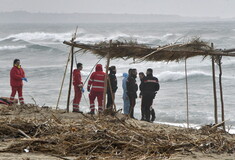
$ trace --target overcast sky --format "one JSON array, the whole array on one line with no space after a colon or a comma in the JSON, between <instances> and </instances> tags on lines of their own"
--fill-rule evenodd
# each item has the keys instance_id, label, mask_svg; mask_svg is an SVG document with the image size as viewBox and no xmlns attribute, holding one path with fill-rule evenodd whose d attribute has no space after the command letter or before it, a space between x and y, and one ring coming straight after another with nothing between
<instances>
[{"instance_id":1,"label":"overcast sky","mask_svg":"<svg viewBox=\"0 0 235 160\"><path fill-rule=\"evenodd\" d=\"M215 17L228 18L235 17L235 0L0 0L0 12L11 11L18 11L20 10L32 12L39 12L62 13L75 13L73 12L82 13L122 13L145 14L159 14L188 16L203 17Z\"/></svg>"}]
</instances>

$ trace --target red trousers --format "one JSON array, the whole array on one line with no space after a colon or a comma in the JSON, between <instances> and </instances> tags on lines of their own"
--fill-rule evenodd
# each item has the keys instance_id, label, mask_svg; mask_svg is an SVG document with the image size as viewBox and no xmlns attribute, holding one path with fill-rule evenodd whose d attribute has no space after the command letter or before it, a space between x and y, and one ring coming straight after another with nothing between
<instances>
[{"instance_id":1,"label":"red trousers","mask_svg":"<svg viewBox=\"0 0 235 160\"><path fill-rule=\"evenodd\" d=\"M97 96L98 102L98 111L101 112L103 111L103 104L102 106L103 102L103 91L101 92L99 92L91 90L90 95L89 93L90 107L91 111L95 111L95 100Z\"/></svg>"},{"instance_id":2,"label":"red trousers","mask_svg":"<svg viewBox=\"0 0 235 160\"><path fill-rule=\"evenodd\" d=\"M82 93L81 88L77 86L74 86L74 92L75 96L74 94L73 105L73 111L78 111L79 110L80 100L81 102Z\"/></svg>"},{"instance_id":3,"label":"red trousers","mask_svg":"<svg viewBox=\"0 0 235 160\"><path fill-rule=\"evenodd\" d=\"M12 92L10 97L10 101L13 103L16 93L17 91L18 93L18 95L20 104L24 104L24 100L23 96L22 91L23 86L17 87L13 87L12 85Z\"/></svg>"}]
</instances>

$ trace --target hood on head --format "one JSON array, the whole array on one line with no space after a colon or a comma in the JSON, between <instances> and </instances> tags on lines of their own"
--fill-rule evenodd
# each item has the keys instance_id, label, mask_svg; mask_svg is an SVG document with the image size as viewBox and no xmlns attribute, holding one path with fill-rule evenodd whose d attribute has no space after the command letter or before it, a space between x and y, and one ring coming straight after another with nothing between
<instances>
[{"instance_id":1,"label":"hood on head","mask_svg":"<svg viewBox=\"0 0 235 160\"><path fill-rule=\"evenodd\" d=\"M103 71L102 66L101 64L97 64L96 67L96 71Z\"/></svg>"},{"instance_id":2,"label":"hood on head","mask_svg":"<svg viewBox=\"0 0 235 160\"><path fill-rule=\"evenodd\" d=\"M127 78L128 76L128 74L127 73L123 73L123 77Z\"/></svg>"}]
</instances>

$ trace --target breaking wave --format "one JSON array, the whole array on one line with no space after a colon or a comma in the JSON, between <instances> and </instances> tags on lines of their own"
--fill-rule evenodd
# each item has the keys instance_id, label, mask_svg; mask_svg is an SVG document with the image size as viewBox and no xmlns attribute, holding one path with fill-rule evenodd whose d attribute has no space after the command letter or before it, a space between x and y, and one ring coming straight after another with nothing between
<instances>
[{"instance_id":1,"label":"breaking wave","mask_svg":"<svg viewBox=\"0 0 235 160\"><path fill-rule=\"evenodd\" d=\"M116 40L123 41L130 41L130 40L134 41L138 41L139 43L148 44L160 44L164 42L165 43L170 43L174 42L182 36L181 34L177 34L169 33L159 36L149 35L134 34L134 35L121 32L115 32L103 34L91 33L87 33L82 29L78 32L76 41L82 43L96 43L100 41ZM37 32L21 32L23 33L13 34L8 36L0 39L0 42L14 42L23 41L26 43L32 42L49 43L60 43L64 41L65 40L70 40L72 36L72 32L58 33Z\"/></svg>"},{"instance_id":2,"label":"breaking wave","mask_svg":"<svg viewBox=\"0 0 235 160\"><path fill-rule=\"evenodd\" d=\"M71 33L54 33L38 32L24 32L22 33L15 34L9 35L9 36L2 39L0 39L0 41L7 40L7 39L11 39L12 41L16 41L23 40L28 42L33 41L43 41L47 40L56 42L58 41L60 42L66 39L71 39Z\"/></svg>"},{"instance_id":3,"label":"breaking wave","mask_svg":"<svg viewBox=\"0 0 235 160\"><path fill-rule=\"evenodd\" d=\"M0 46L0 50L16 50L26 48L26 45L23 45L19 46Z\"/></svg>"},{"instance_id":4,"label":"breaking wave","mask_svg":"<svg viewBox=\"0 0 235 160\"><path fill-rule=\"evenodd\" d=\"M175 81L185 79L185 72L179 72L165 71L167 72L163 72L158 75L159 80L164 82L171 81ZM201 71L192 71L188 73L188 78L197 77L209 77L212 75Z\"/></svg>"}]
</instances>

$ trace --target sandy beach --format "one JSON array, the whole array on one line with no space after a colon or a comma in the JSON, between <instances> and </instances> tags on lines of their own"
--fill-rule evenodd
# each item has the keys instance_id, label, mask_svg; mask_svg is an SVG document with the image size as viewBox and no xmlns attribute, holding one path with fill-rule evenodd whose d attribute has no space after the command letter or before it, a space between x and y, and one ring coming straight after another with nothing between
<instances>
[{"instance_id":1,"label":"sandy beach","mask_svg":"<svg viewBox=\"0 0 235 160\"><path fill-rule=\"evenodd\" d=\"M0 159L8 160L12 159L23 160L35 159L39 160L44 159L54 160L65 159L141 159L172 159L176 160L197 159L217 159L230 160L235 159L235 136L224 132L220 129L205 126L198 130L183 128L160 124L149 123L142 121L130 119L119 113L105 112L105 115L96 116L92 116L84 114L72 113L67 113L63 110L54 110L48 107L39 107L33 104L21 106L0 106L0 141Z\"/></svg>"}]
</instances>

